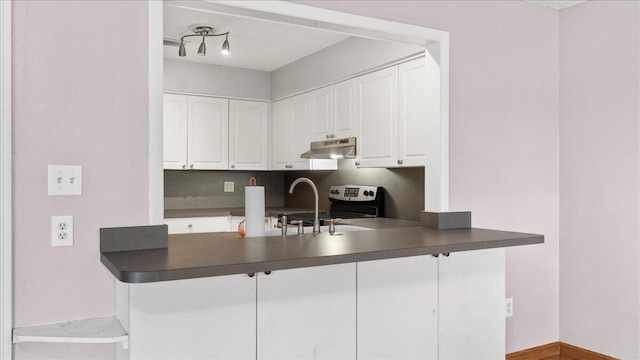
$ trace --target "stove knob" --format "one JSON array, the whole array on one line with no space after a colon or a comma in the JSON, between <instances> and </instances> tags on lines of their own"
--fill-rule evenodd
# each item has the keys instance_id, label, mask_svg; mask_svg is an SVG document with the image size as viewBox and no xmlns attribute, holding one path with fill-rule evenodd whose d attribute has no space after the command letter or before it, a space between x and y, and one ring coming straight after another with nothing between
<instances>
[{"instance_id":1,"label":"stove knob","mask_svg":"<svg viewBox=\"0 0 640 360\"><path fill-rule=\"evenodd\" d=\"M367 190L365 190L363 194L365 195L363 196L369 196L369 191Z\"/></svg>"},{"instance_id":2,"label":"stove knob","mask_svg":"<svg viewBox=\"0 0 640 360\"><path fill-rule=\"evenodd\" d=\"M374 196L375 195L374 191L369 191L370 196Z\"/></svg>"}]
</instances>

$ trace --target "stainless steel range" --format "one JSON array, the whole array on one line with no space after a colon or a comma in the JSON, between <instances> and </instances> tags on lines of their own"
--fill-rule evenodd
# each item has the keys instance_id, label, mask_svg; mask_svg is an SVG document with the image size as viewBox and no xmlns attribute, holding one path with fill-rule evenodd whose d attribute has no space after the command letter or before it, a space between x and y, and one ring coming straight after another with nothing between
<instances>
[{"instance_id":1,"label":"stainless steel range","mask_svg":"<svg viewBox=\"0 0 640 360\"><path fill-rule=\"evenodd\" d=\"M352 185L336 185L331 187L330 191L328 195L331 202L329 211L319 212L320 225L323 225L325 220L334 219L349 219L360 218L385 217L384 202L384 188L380 186ZM312 226L315 212L303 212L301 213L296 213L278 214L278 220L283 215L287 215L287 222L296 224L301 219L305 226Z\"/></svg>"}]
</instances>

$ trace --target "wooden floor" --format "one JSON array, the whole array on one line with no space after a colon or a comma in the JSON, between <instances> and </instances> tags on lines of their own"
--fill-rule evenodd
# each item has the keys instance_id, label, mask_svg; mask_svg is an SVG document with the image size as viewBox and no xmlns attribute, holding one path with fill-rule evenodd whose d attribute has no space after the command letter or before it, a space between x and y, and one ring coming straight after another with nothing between
<instances>
[{"instance_id":1,"label":"wooden floor","mask_svg":"<svg viewBox=\"0 0 640 360\"><path fill-rule=\"evenodd\" d=\"M517 352L506 355L506 360L619 360L615 358L597 353L571 345L560 342L556 342Z\"/></svg>"}]
</instances>

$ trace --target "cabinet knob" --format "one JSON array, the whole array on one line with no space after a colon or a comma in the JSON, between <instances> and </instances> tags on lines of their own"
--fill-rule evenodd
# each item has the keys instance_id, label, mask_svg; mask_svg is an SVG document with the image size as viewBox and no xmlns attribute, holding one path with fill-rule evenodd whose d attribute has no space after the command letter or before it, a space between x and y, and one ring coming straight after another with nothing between
<instances>
[{"instance_id":1,"label":"cabinet knob","mask_svg":"<svg viewBox=\"0 0 640 360\"><path fill-rule=\"evenodd\" d=\"M247 273L248 277L252 278L253 277L255 276L255 273Z\"/></svg>"},{"instance_id":2,"label":"cabinet knob","mask_svg":"<svg viewBox=\"0 0 640 360\"><path fill-rule=\"evenodd\" d=\"M360 166L360 162L357 162L356 160L355 164L356 166Z\"/></svg>"},{"instance_id":3,"label":"cabinet knob","mask_svg":"<svg viewBox=\"0 0 640 360\"><path fill-rule=\"evenodd\" d=\"M189 167L191 168L189 169L191 169L195 168L194 167L193 163L192 165L191 163Z\"/></svg>"},{"instance_id":4,"label":"cabinet knob","mask_svg":"<svg viewBox=\"0 0 640 360\"><path fill-rule=\"evenodd\" d=\"M397 163L401 165L403 164L403 160L398 160Z\"/></svg>"},{"instance_id":5,"label":"cabinet knob","mask_svg":"<svg viewBox=\"0 0 640 360\"><path fill-rule=\"evenodd\" d=\"M182 169L186 169L187 167L187 166L185 163L183 166L182 164Z\"/></svg>"},{"instance_id":6,"label":"cabinet knob","mask_svg":"<svg viewBox=\"0 0 640 360\"><path fill-rule=\"evenodd\" d=\"M266 275L270 275L272 271L265 271L264 274Z\"/></svg>"},{"instance_id":7,"label":"cabinet knob","mask_svg":"<svg viewBox=\"0 0 640 360\"><path fill-rule=\"evenodd\" d=\"M234 165L229 166L233 169L234 167L235 169L235 165Z\"/></svg>"},{"instance_id":8,"label":"cabinet knob","mask_svg":"<svg viewBox=\"0 0 640 360\"><path fill-rule=\"evenodd\" d=\"M188 224L188 226L190 229L194 226L192 224Z\"/></svg>"}]
</instances>

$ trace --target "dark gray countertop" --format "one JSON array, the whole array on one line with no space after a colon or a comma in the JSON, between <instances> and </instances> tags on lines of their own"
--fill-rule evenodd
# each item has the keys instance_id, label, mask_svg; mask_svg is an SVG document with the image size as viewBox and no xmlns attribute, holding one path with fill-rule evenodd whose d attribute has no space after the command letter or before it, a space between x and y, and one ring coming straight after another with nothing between
<instances>
[{"instance_id":1,"label":"dark gray countertop","mask_svg":"<svg viewBox=\"0 0 640 360\"><path fill-rule=\"evenodd\" d=\"M169 235L168 248L144 250L105 252L101 253L101 261L120 281L128 283L141 283L267 271L410 256L445 253L543 243L545 238L541 235L472 228L466 229L439 230L422 227L419 222L383 218L347 220L349 224L376 229L375 231L355 231L332 235L325 233L315 235L311 234L268 237L241 238L235 233L210 233Z\"/></svg>"}]
</instances>

